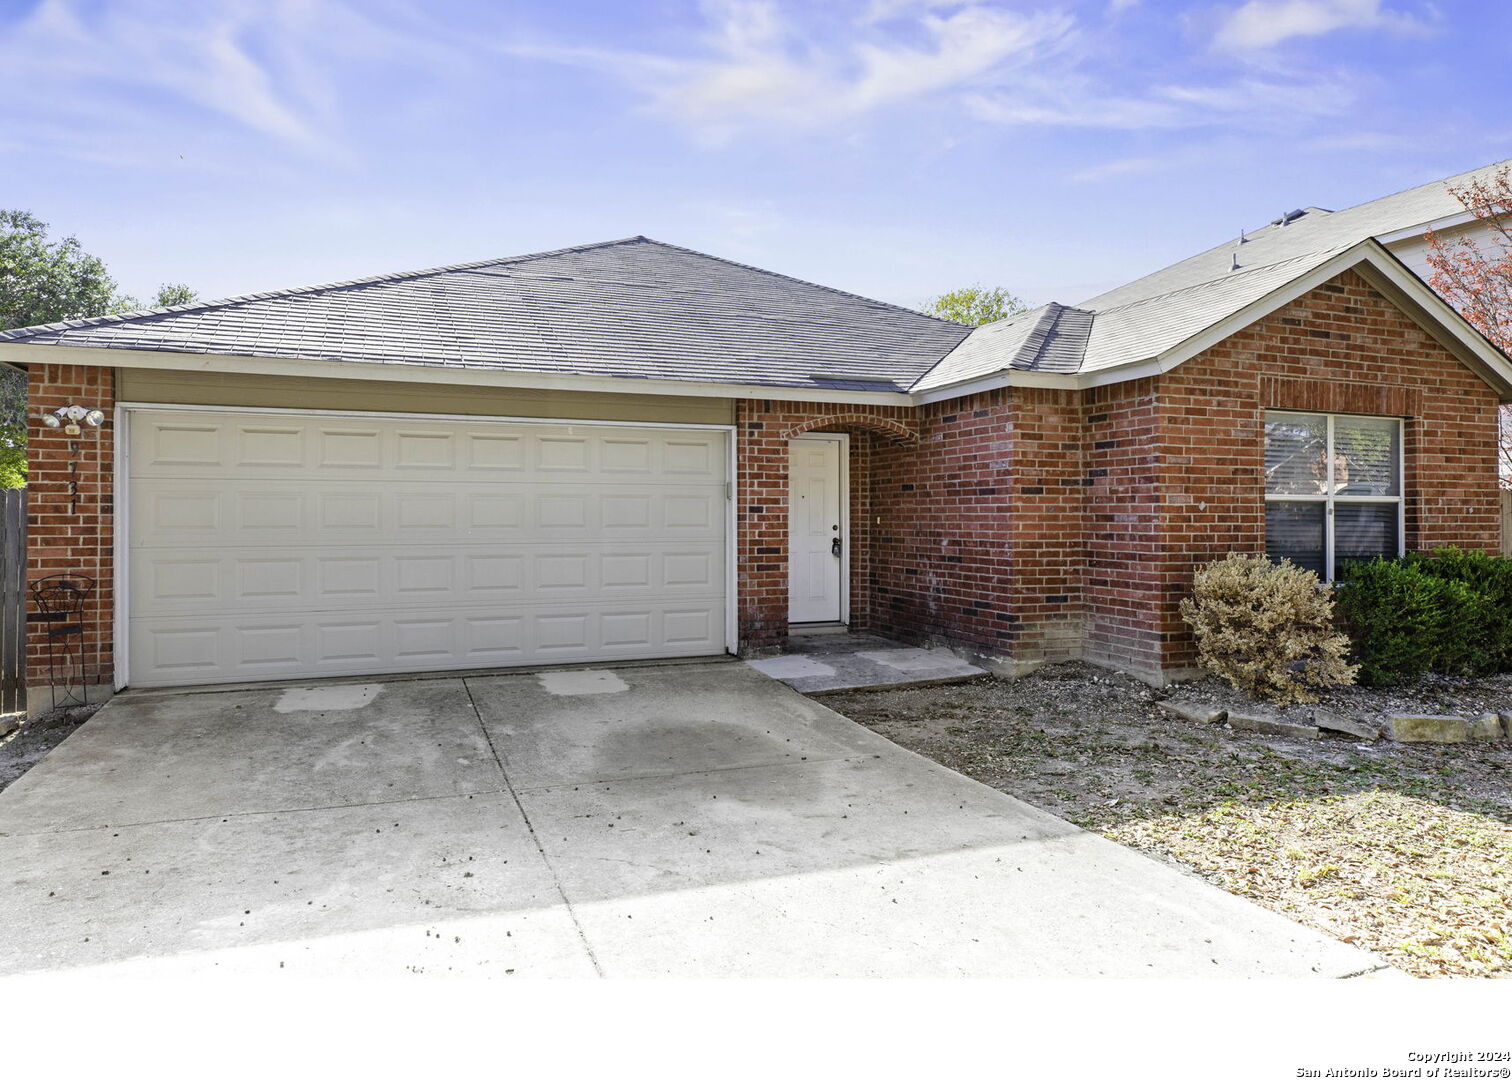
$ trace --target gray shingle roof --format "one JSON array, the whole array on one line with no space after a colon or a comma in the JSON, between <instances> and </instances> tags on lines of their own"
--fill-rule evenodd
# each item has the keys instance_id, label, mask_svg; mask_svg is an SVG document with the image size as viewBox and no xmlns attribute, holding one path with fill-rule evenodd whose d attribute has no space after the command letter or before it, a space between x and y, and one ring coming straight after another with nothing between
<instances>
[{"instance_id":1,"label":"gray shingle roof","mask_svg":"<svg viewBox=\"0 0 1512 1080\"><path fill-rule=\"evenodd\" d=\"M838 389L903 390L970 333L968 326L641 237L529 255L3 332L0 342L513 371Z\"/></svg>"},{"instance_id":2,"label":"gray shingle roof","mask_svg":"<svg viewBox=\"0 0 1512 1080\"><path fill-rule=\"evenodd\" d=\"M1355 245L1346 246L1307 254L1270 265L1229 272L1222 277L1171 292L1090 313L1092 327L1079 372L1100 371L1156 357L1293 281Z\"/></svg>"},{"instance_id":3,"label":"gray shingle roof","mask_svg":"<svg viewBox=\"0 0 1512 1080\"><path fill-rule=\"evenodd\" d=\"M1318 251L1334 249L1461 214L1464 207L1449 191L1449 185L1459 186L1470 180L1488 177L1511 159L1389 195L1343 210L1330 212L1309 206L1302 216L1283 225L1274 223L1246 234L1242 245L1235 238L1161 270L1084 301L1077 306L1096 310L1119 306L1165 294L1226 276L1236 258L1241 269L1277 264Z\"/></svg>"},{"instance_id":4,"label":"gray shingle roof","mask_svg":"<svg viewBox=\"0 0 1512 1080\"><path fill-rule=\"evenodd\" d=\"M1080 370L1092 325L1092 313L1056 303L1049 304L978 328L910 389L917 391L928 391L1011 370L1074 374Z\"/></svg>"},{"instance_id":5,"label":"gray shingle roof","mask_svg":"<svg viewBox=\"0 0 1512 1080\"><path fill-rule=\"evenodd\" d=\"M1119 306L1095 311L1052 304L979 328L910 389L917 392L931 391L1008 371L1089 374L1154 358L1234 314L1354 246L1350 245L1308 254L1271 265L1226 273L1223 277Z\"/></svg>"},{"instance_id":6,"label":"gray shingle roof","mask_svg":"<svg viewBox=\"0 0 1512 1080\"><path fill-rule=\"evenodd\" d=\"M178 307L0 332L0 344L56 345L591 376L848 391L938 392L1011 371L1057 376L1092 375L1159 357L1352 248L1382 250L1367 238L1454 215L1460 206L1444 185L1497 169L1495 165L1339 212L1310 209L1297 218L1256 231L1241 246L1223 245L1072 308L1055 302L996 323L974 328L642 237L540 253Z\"/></svg>"}]
</instances>

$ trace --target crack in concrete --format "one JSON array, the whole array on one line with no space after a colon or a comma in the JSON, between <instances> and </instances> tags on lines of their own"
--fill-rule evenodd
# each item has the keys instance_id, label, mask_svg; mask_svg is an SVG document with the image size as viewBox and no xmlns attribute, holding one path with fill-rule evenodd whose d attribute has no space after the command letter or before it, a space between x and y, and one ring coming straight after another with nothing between
<instances>
[{"instance_id":1,"label":"crack in concrete","mask_svg":"<svg viewBox=\"0 0 1512 1080\"><path fill-rule=\"evenodd\" d=\"M551 876L553 884L597 976L603 978L605 973L573 905L565 890L560 877L537 832L535 826L513 786L504 761L490 734L477 706L467 679L463 678L461 682L477 722L498 767L509 794L513 800L529 834L536 846L543 864Z\"/></svg>"}]
</instances>

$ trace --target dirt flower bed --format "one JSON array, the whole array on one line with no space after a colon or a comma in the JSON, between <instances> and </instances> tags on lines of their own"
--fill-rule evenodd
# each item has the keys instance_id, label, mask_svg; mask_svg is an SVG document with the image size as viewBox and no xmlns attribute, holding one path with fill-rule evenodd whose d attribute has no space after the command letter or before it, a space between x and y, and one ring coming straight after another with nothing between
<instances>
[{"instance_id":1,"label":"dirt flower bed","mask_svg":"<svg viewBox=\"0 0 1512 1080\"><path fill-rule=\"evenodd\" d=\"M1412 975L1512 976L1512 741L1435 745L1359 742L1341 737L1308 741L1242 733L1178 720L1155 707L1164 694L1130 679L1071 663L1013 682L988 679L950 686L824 696L825 704L921 754L1118 841L1190 868L1222 887L1373 952ZM1512 710L1512 677L1480 680L1440 680L1385 692L1354 689L1323 704L1362 718L1395 710L1468 714ZM1228 701L1227 690L1204 682L1180 690Z\"/></svg>"},{"instance_id":2,"label":"dirt flower bed","mask_svg":"<svg viewBox=\"0 0 1512 1080\"><path fill-rule=\"evenodd\" d=\"M98 704L64 709L60 709L24 721L19 729L0 739L0 791L2 791L32 767L98 710Z\"/></svg>"}]
</instances>

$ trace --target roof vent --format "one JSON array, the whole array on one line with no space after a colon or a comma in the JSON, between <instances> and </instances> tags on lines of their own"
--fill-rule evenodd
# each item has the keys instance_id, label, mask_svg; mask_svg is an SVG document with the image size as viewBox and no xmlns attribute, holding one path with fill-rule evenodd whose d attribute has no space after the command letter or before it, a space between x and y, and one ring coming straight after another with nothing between
<instances>
[{"instance_id":1,"label":"roof vent","mask_svg":"<svg viewBox=\"0 0 1512 1080\"><path fill-rule=\"evenodd\" d=\"M1285 213L1270 223L1272 226L1284 226L1300 218L1305 215L1307 211L1299 208Z\"/></svg>"}]
</instances>

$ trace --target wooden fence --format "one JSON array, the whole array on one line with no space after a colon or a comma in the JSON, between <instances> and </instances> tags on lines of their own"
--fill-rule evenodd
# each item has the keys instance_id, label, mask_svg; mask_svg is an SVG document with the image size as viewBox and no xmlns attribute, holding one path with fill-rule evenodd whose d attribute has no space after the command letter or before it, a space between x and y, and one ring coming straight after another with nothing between
<instances>
[{"instance_id":1,"label":"wooden fence","mask_svg":"<svg viewBox=\"0 0 1512 1080\"><path fill-rule=\"evenodd\" d=\"M26 628L26 536L27 506L25 489L0 489L0 715L26 712L25 678Z\"/></svg>"},{"instance_id":2,"label":"wooden fence","mask_svg":"<svg viewBox=\"0 0 1512 1080\"><path fill-rule=\"evenodd\" d=\"M1501 501L1501 551L1503 555L1512 556L1512 489L1504 489L1500 491Z\"/></svg>"}]
</instances>

